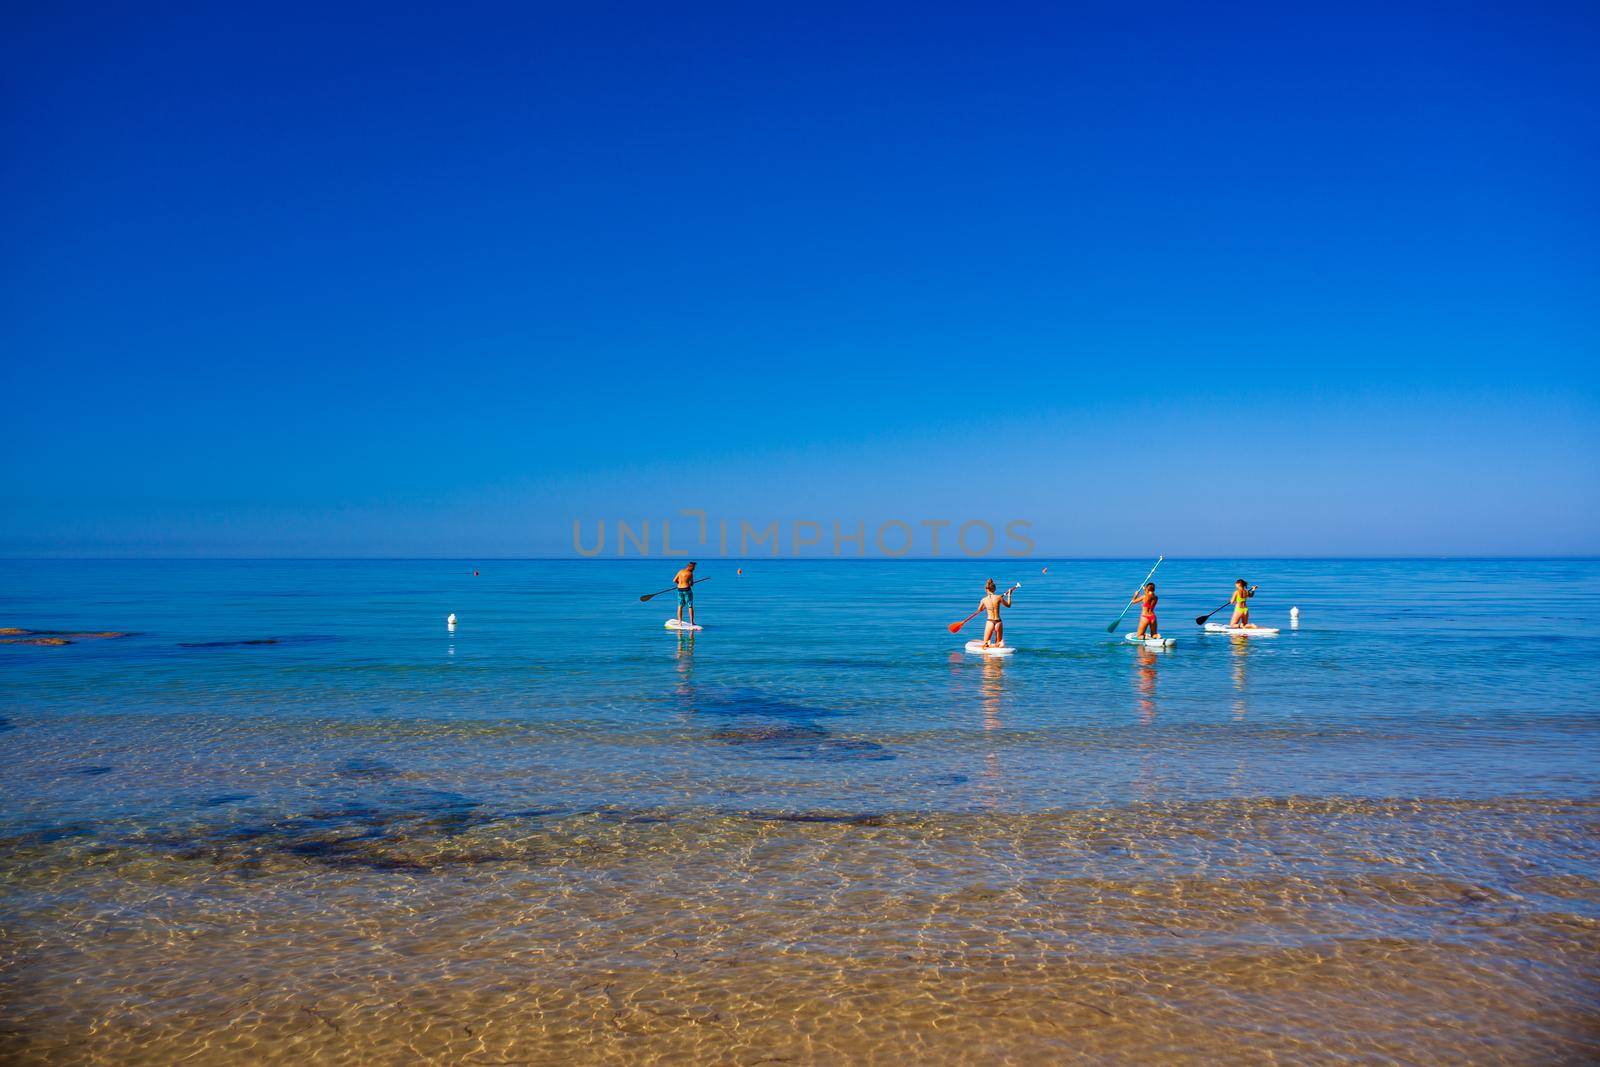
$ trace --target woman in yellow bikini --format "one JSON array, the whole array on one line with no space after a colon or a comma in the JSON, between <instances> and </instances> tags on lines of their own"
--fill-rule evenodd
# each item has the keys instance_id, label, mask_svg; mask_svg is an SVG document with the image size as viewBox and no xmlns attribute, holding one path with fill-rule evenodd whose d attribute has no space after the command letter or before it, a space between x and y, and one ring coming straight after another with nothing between
<instances>
[{"instance_id":1,"label":"woman in yellow bikini","mask_svg":"<svg viewBox=\"0 0 1600 1067\"><path fill-rule=\"evenodd\" d=\"M1249 621L1249 612L1248 599L1254 596L1256 591L1256 586L1246 587L1246 582L1242 578L1236 580L1236 587L1232 595L1233 611L1229 626L1247 628L1253 625Z\"/></svg>"}]
</instances>

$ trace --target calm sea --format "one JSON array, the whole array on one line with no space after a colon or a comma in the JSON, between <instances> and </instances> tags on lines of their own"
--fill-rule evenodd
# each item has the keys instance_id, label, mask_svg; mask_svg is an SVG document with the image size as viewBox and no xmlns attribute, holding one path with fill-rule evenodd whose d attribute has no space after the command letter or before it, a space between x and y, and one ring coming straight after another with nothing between
<instances>
[{"instance_id":1,"label":"calm sea","mask_svg":"<svg viewBox=\"0 0 1600 1067\"><path fill-rule=\"evenodd\" d=\"M1600 967L1600 710L1600 562L1167 560L1156 575L1169 652L1141 650L1106 632L1149 561L800 561L704 561L698 635L665 630L672 565L648 561L0 561L0 626L27 630L0 648L0 1059L24 1062L838 1062L909 1055L925 1060L1300 1061L1579 1062L1595 1055ZM945 627L973 611L986 578L1023 583L1006 618L1010 660L973 658ZM1260 585L1252 619L1283 632L1249 639L1199 634L1193 618L1225 602L1236 576ZM33 645L50 631L124 634Z\"/></svg>"}]
</instances>

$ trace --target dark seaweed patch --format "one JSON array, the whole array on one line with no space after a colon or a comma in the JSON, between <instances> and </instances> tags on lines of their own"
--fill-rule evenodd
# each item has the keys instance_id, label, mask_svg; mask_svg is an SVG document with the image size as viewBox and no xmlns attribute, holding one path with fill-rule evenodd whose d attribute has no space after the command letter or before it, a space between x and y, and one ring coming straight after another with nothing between
<instances>
[{"instance_id":1,"label":"dark seaweed patch","mask_svg":"<svg viewBox=\"0 0 1600 1067\"><path fill-rule=\"evenodd\" d=\"M72 838L91 836L95 829L88 823L69 823L56 826L41 827L5 837L0 837L0 851L7 851L20 848L41 846Z\"/></svg>"},{"instance_id":2,"label":"dark seaweed patch","mask_svg":"<svg viewBox=\"0 0 1600 1067\"><path fill-rule=\"evenodd\" d=\"M329 635L293 635L275 637L194 642L179 642L179 647L197 649L211 649L260 646L296 645L334 641L336 637Z\"/></svg>"},{"instance_id":3,"label":"dark seaweed patch","mask_svg":"<svg viewBox=\"0 0 1600 1067\"><path fill-rule=\"evenodd\" d=\"M465 831L474 821L481 802L455 793L425 789L412 789L397 792L393 797L397 811L421 824L438 830L449 837Z\"/></svg>"},{"instance_id":4,"label":"dark seaweed patch","mask_svg":"<svg viewBox=\"0 0 1600 1067\"><path fill-rule=\"evenodd\" d=\"M597 819L605 823L632 825L643 825L661 823L668 821L664 816L654 813L629 811L613 809L603 809L593 813Z\"/></svg>"},{"instance_id":5,"label":"dark seaweed patch","mask_svg":"<svg viewBox=\"0 0 1600 1067\"><path fill-rule=\"evenodd\" d=\"M789 743L822 739L828 736L828 730L814 724L791 725L771 724L755 724L747 726L731 727L713 731L708 735L712 740L735 745Z\"/></svg>"},{"instance_id":6,"label":"dark seaweed patch","mask_svg":"<svg viewBox=\"0 0 1600 1067\"><path fill-rule=\"evenodd\" d=\"M289 855L329 866L399 871L423 870L452 863L501 861L506 857L490 854L453 855L447 860L429 861L411 855L412 846L435 838L457 836L474 825L494 820L479 815L480 802L453 792L418 788L388 790L371 799L322 808L281 819L238 824L210 834L162 842L188 858L238 861L248 867L269 854Z\"/></svg>"},{"instance_id":7,"label":"dark seaweed patch","mask_svg":"<svg viewBox=\"0 0 1600 1067\"><path fill-rule=\"evenodd\" d=\"M337 826L352 823L375 822L392 813L383 811L374 805L358 802L343 807L313 810L291 821L318 826Z\"/></svg>"},{"instance_id":8,"label":"dark seaweed patch","mask_svg":"<svg viewBox=\"0 0 1600 1067\"><path fill-rule=\"evenodd\" d=\"M813 723L799 724L782 724L762 723L721 729L711 732L708 737L721 743L740 746L757 758L791 761L847 762L866 760L881 761L895 758L893 753L882 745L869 741L834 737L825 729Z\"/></svg>"},{"instance_id":9,"label":"dark seaweed patch","mask_svg":"<svg viewBox=\"0 0 1600 1067\"><path fill-rule=\"evenodd\" d=\"M82 767L71 768L69 772L88 777L95 777L110 773L115 769L110 766L86 766Z\"/></svg>"},{"instance_id":10,"label":"dark seaweed patch","mask_svg":"<svg viewBox=\"0 0 1600 1067\"><path fill-rule=\"evenodd\" d=\"M362 779L382 779L396 776L400 773L393 765L381 760L365 758L352 758L343 761L336 767L336 773L343 777Z\"/></svg>"},{"instance_id":11,"label":"dark seaweed patch","mask_svg":"<svg viewBox=\"0 0 1600 1067\"><path fill-rule=\"evenodd\" d=\"M780 812L747 812L744 817L757 821L844 824L863 826L880 826L885 824L886 818L883 814L875 813Z\"/></svg>"},{"instance_id":12,"label":"dark seaweed patch","mask_svg":"<svg viewBox=\"0 0 1600 1067\"><path fill-rule=\"evenodd\" d=\"M894 759L895 755L885 747L874 742L839 738L828 738L815 743L788 745L764 754L764 758L779 760L811 760L824 762L886 761Z\"/></svg>"},{"instance_id":13,"label":"dark seaweed patch","mask_svg":"<svg viewBox=\"0 0 1600 1067\"><path fill-rule=\"evenodd\" d=\"M729 716L746 721L710 731L707 739L723 744L739 746L756 758L796 761L846 762L866 760L881 761L895 758L891 751L871 741L836 738L816 720L841 713L792 703L769 697L757 690L738 689L696 702L694 710L699 713Z\"/></svg>"},{"instance_id":14,"label":"dark seaweed patch","mask_svg":"<svg viewBox=\"0 0 1600 1067\"><path fill-rule=\"evenodd\" d=\"M926 780L926 784L936 786L959 786L967 783L969 779L967 775L959 774L946 774L932 777Z\"/></svg>"},{"instance_id":15,"label":"dark seaweed patch","mask_svg":"<svg viewBox=\"0 0 1600 1067\"><path fill-rule=\"evenodd\" d=\"M377 870L399 870L426 871L426 866L412 859L380 852L362 845L360 838L325 838L309 837L287 844L282 851L334 867L359 867Z\"/></svg>"},{"instance_id":16,"label":"dark seaweed patch","mask_svg":"<svg viewBox=\"0 0 1600 1067\"><path fill-rule=\"evenodd\" d=\"M204 807L216 807L252 799L253 794L222 794L207 798L202 803Z\"/></svg>"},{"instance_id":17,"label":"dark seaweed patch","mask_svg":"<svg viewBox=\"0 0 1600 1067\"><path fill-rule=\"evenodd\" d=\"M12 730L16 728L10 719L5 717L0 717L0 732L4 732Z\"/></svg>"},{"instance_id":18,"label":"dark seaweed patch","mask_svg":"<svg viewBox=\"0 0 1600 1067\"><path fill-rule=\"evenodd\" d=\"M735 689L727 692L701 697L694 701L694 710L699 713L729 716L769 718L787 721L809 721L839 714L828 709L806 706L771 697L757 690Z\"/></svg>"}]
</instances>

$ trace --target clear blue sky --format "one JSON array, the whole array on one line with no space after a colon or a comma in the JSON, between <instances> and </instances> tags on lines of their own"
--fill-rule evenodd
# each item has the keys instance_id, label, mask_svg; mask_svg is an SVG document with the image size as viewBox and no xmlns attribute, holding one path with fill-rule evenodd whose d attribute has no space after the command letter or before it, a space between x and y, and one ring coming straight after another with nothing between
<instances>
[{"instance_id":1,"label":"clear blue sky","mask_svg":"<svg viewBox=\"0 0 1600 1067\"><path fill-rule=\"evenodd\" d=\"M0 19L3 261L0 265L0 555L538 555L570 553L572 519L660 518L692 506L735 520L1030 519L1039 552L1058 555L1249 554L1591 554L1600 552L1600 63L1596 5L1492 4L969 5L165 5L9 4Z\"/></svg>"}]
</instances>

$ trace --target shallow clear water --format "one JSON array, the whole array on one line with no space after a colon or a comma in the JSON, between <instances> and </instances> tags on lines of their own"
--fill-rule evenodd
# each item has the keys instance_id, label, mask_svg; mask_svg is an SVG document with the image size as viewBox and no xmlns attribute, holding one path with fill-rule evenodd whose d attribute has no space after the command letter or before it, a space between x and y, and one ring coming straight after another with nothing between
<instances>
[{"instance_id":1,"label":"shallow clear water","mask_svg":"<svg viewBox=\"0 0 1600 1067\"><path fill-rule=\"evenodd\" d=\"M1157 576L1170 652L1138 649L1105 632L1146 562L816 562L762 560L702 567L700 635L666 632L673 598L636 599L670 583L672 564L620 562L448 562L0 562L0 627L128 633L55 646L0 644L1 1057L42 1062L300 1061L840 1061L910 1053L925 1059L1257 1059L1574 1062L1593 1056L1600 919L1596 710L1600 564L1592 561L1167 561ZM944 626L971 612L988 577L1024 583L1007 618L1011 660L969 657ZM1219 605L1238 575L1261 584L1253 619L1283 633L1249 639L1198 635L1192 617Z\"/></svg>"}]
</instances>

